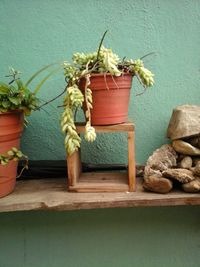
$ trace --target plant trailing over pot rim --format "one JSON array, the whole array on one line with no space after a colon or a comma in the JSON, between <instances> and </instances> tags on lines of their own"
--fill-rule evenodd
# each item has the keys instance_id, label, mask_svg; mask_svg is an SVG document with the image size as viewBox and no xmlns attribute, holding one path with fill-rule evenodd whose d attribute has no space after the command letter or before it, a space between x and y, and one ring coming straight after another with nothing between
<instances>
[{"instance_id":1,"label":"plant trailing over pot rim","mask_svg":"<svg viewBox=\"0 0 200 267\"><path fill-rule=\"evenodd\" d=\"M128 95L124 97L124 92L120 95L116 95L118 89L125 89L130 91L131 87L132 77L135 76L145 89L153 85L154 83L153 73L145 67L142 60L144 57L136 60L123 58L122 59L109 48L105 48L102 44L107 32L106 30L101 40L97 51L90 53L75 53L72 57L72 63L64 62L63 66L66 83L66 94L64 98L64 111L62 115L61 122L62 131L66 134L65 141L65 146L69 156L70 155L80 148L81 139L76 130L75 122L77 109L84 108L85 118L86 118L85 133L85 139L90 142L93 142L96 138L95 128L91 125L115 124L116 123L125 122L128 112L128 108L129 92L125 93ZM115 111L122 102L125 97L127 108L125 108L126 115L119 119L105 121L101 120L93 120L93 116L98 118L104 114L109 113L107 117L115 117ZM110 113L110 108L114 98L118 100ZM97 116L95 113L97 109L99 98L102 98L98 108L100 112ZM100 96L99 91L103 89L106 95ZM108 107L103 106L103 102L108 102Z\"/></svg>"},{"instance_id":2,"label":"plant trailing over pot rim","mask_svg":"<svg viewBox=\"0 0 200 267\"><path fill-rule=\"evenodd\" d=\"M39 90L44 83L55 71L51 71L48 75L43 78L35 88L34 93L28 88L31 82L42 72L53 65L52 64L44 67L31 76L31 78L25 83L21 80L19 76L21 73L10 67L10 73L6 77L11 79L9 83L0 82L0 150L0 198L8 194L13 191L15 184L16 177L17 171L17 161L20 159L25 159L25 165L22 170L28 166L28 159L19 149L20 143L20 139L23 129L23 125L28 122L24 119L24 115L27 116L31 114L31 112L36 110L40 108L40 100L36 96L37 91Z\"/></svg>"}]
</instances>

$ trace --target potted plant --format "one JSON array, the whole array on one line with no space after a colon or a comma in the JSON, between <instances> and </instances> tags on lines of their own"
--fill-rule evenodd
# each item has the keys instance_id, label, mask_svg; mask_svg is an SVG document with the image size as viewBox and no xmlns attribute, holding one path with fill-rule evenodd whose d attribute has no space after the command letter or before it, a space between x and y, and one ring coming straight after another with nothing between
<instances>
[{"instance_id":1,"label":"potted plant","mask_svg":"<svg viewBox=\"0 0 200 267\"><path fill-rule=\"evenodd\" d=\"M24 120L24 116L30 115L32 111L39 109L40 100L36 96L37 92L48 78L55 72L55 70L51 71L48 75L43 78L35 88L34 93L28 88L31 82L42 72L51 66L52 64L42 68L38 71L25 83L19 78L20 72L10 68L10 72L8 76L11 80L7 83L0 82L0 151L0 197L6 196L8 194L12 192L15 186L17 171L18 160L22 158L26 159L25 167L27 167L27 157L19 150L20 144L20 138L23 130L24 124L28 121Z\"/></svg>"},{"instance_id":2,"label":"potted plant","mask_svg":"<svg viewBox=\"0 0 200 267\"><path fill-rule=\"evenodd\" d=\"M154 84L153 73L144 67L143 58L135 60L126 58L120 59L118 55L113 53L112 49L105 48L102 44L107 31L106 31L101 40L97 51L90 53L75 53L72 57L72 63L66 62L63 64L65 79L67 83L66 88L66 94L64 98L64 111L62 115L61 122L62 131L66 134L65 141L65 146L69 156L72 154L80 147L81 139L76 130L75 120L77 109L83 108L86 120L85 131L85 139L90 142L92 142L96 139L96 135L94 125L104 125L122 123L127 121L128 117L128 106L131 86L133 77L136 77L145 89L153 85Z\"/></svg>"}]
</instances>

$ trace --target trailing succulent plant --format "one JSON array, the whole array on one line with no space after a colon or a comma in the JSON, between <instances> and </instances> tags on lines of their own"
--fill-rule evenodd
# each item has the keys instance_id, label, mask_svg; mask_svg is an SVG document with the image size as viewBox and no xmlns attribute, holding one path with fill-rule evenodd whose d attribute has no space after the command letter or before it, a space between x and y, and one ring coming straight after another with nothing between
<instances>
[{"instance_id":1,"label":"trailing succulent plant","mask_svg":"<svg viewBox=\"0 0 200 267\"><path fill-rule=\"evenodd\" d=\"M20 177L24 169L28 169L28 157L21 152L21 151L14 147L13 147L5 154L0 154L0 165L5 166L10 162L13 161L18 161L22 159L26 161L25 162L24 166L21 171L19 175L17 176Z\"/></svg>"},{"instance_id":2,"label":"trailing succulent plant","mask_svg":"<svg viewBox=\"0 0 200 267\"><path fill-rule=\"evenodd\" d=\"M24 170L24 169L28 169L28 157L25 155L19 150L15 147L13 147L5 154L0 154L0 165L5 166L10 162L13 160L14 161L25 160L25 163L20 173L17 177L17 178L21 176L21 175Z\"/></svg>"},{"instance_id":3,"label":"trailing succulent plant","mask_svg":"<svg viewBox=\"0 0 200 267\"><path fill-rule=\"evenodd\" d=\"M75 120L77 110L83 106L83 102L85 101L86 107L85 118L86 116L85 137L86 141L92 142L96 139L96 135L94 127L92 127L90 110L92 109L92 92L90 89L90 78L92 73L110 74L114 76L120 76L126 73L130 73L132 76L136 76L145 89L153 85L154 83L154 74L146 68L144 66L142 59L133 60L133 59L125 60L127 59L120 59L118 55L113 52L112 49L104 47L102 44L107 31L106 30L101 40L98 50L92 53L75 53L72 57L72 63L64 62L63 65L65 79L67 83L66 88L66 95L64 99L64 111L62 115L61 122L62 131L66 134L65 141L65 146L69 156L72 154L80 147L81 139L76 131ZM80 90L79 86L81 78L85 78L85 88L84 93Z\"/></svg>"},{"instance_id":4,"label":"trailing succulent plant","mask_svg":"<svg viewBox=\"0 0 200 267\"><path fill-rule=\"evenodd\" d=\"M12 160L17 161L23 157L25 156L21 151L14 147L6 153L8 154L6 155L0 155L0 164L4 166L8 164L10 160L11 161Z\"/></svg>"}]
</instances>

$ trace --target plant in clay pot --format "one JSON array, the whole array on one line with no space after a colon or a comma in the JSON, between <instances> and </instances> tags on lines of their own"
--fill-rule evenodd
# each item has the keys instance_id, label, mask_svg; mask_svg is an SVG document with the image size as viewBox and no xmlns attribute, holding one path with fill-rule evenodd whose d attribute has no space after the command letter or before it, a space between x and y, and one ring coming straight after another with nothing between
<instances>
[{"instance_id":1,"label":"plant in clay pot","mask_svg":"<svg viewBox=\"0 0 200 267\"><path fill-rule=\"evenodd\" d=\"M144 67L143 57L137 60L124 58L122 59L109 48L105 48L102 44L107 31L106 31L101 40L97 51L90 53L75 53L72 57L72 63L64 62L63 66L66 83L66 94L64 98L64 111L62 115L61 123L62 131L66 134L65 141L65 146L69 156L72 154L80 147L81 140L76 131L76 127L75 123L76 113L79 108L83 108L86 120L85 131L85 139L90 142L93 142L96 138L95 128L92 126L99 125L104 125L122 123L127 121L128 117L128 106L131 86L133 77L136 77L145 89L153 85L154 84L153 73Z\"/></svg>"},{"instance_id":2,"label":"plant in clay pot","mask_svg":"<svg viewBox=\"0 0 200 267\"><path fill-rule=\"evenodd\" d=\"M23 117L30 115L32 111L39 109L40 102L36 95L37 91L40 89L43 84L53 72L50 72L35 88L34 93L28 88L31 82L42 72L47 69L50 65L44 67L38 71L25 83L19 78L20 72L10 68L10 73L7 77L11 79L9 83L0 82L0 150L0 197L5 196L13 191L15 185L17 173L18 159L25 159L26 164L25 164L24 168L28 168L27 167L28 158L19 150L20 144L20 139L23 129L24 125L27 121Z\"/></svg>"}]
</instances>

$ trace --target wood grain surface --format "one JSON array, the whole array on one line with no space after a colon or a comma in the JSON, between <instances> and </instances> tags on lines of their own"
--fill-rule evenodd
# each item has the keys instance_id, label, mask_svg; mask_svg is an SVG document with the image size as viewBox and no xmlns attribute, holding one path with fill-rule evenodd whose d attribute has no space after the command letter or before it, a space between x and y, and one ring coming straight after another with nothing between
<instances>
[{"instance_id":1,"label":"wood grain surface","mask_svg":"<svg viewBox=\"0 0 200 267\"><path fill-rule=\"evenodd\" d=\"M39 179L23 181L18 181L14 192L6 197L0 199L0 212L20 211L41 210L53 210L57 211L86 209L107 208L119 208L145 206L164 206L187 205L200 205L200 194L195 194L185 193L181 191L173 191L168 194L161 194L146 192L142 189L141 179L137 179L137 188L136 192L100 193L79 193L67 192L67 182L66 178L52 178L50 179Z\"/></svg>"}]
</instances>

